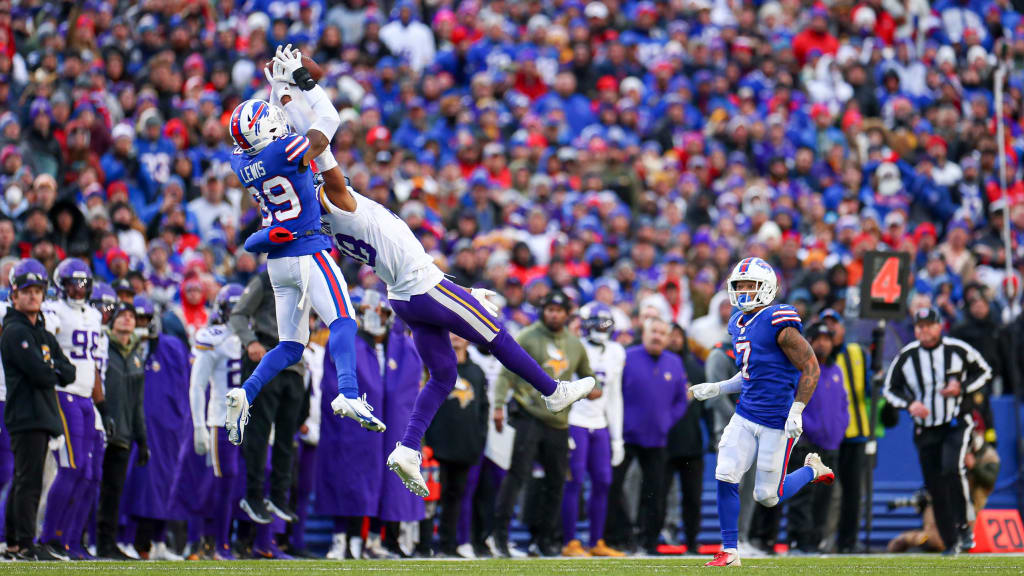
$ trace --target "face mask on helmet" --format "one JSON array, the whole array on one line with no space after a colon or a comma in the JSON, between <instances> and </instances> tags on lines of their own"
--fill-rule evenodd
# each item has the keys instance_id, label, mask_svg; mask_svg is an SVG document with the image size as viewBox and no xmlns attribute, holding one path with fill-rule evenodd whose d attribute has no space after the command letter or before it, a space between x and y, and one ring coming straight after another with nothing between
<instances>
[{"instance_id":1,"label":"face mask on helmet","mask_svg":"<svg viewBox=\"0 0 1024 576\"><path fill-rule=\"evenodd\" d=\"M605 343L609 341L614 328L614 320L612 316L611 311L604 307L590 306L581 312L582 319L581 328L586 338L592 342L600 344Z\"/></svg>"},{"instance_id":2,"label":"face mask on helmet","mask_svg":"<svg viewBox=\"0 0 1024 576\"><path fill-rule=\"evenodd\" d=\"M778 287L776 274L769 264L760 258L747 258L736 265L727 282L730 303L741 311L746 312L769 305L774 300Z\"/></svg>"}]
</instances>

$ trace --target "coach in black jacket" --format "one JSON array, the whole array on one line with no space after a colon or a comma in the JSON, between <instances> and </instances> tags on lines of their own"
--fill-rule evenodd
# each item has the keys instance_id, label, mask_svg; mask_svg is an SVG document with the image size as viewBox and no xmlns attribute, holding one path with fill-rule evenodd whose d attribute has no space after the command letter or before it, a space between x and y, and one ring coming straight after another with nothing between
<instances>
[{"instance_id":1,"label":"coach in black jacket","mask_svg":"<svg viewBox=\"0 0 1024 576\"><path fill-rule=\"evenodd\" d=\"M50 439L58 437L64 432L59 414L55 387L68 385L75 380L76 370L63 353L54 336L45 330L41 307L48 275L42 264L33 259L25 259L11 269L12 307L4 317L0 348L6 380L7 396L4 414L4 424L9 432L14 461L14 477L6 508L6 535L9 555L29 560L53 560L59 558L48 547L34 545L37 512L42 489L44 464Z\"/></svg>"}]
</instances>

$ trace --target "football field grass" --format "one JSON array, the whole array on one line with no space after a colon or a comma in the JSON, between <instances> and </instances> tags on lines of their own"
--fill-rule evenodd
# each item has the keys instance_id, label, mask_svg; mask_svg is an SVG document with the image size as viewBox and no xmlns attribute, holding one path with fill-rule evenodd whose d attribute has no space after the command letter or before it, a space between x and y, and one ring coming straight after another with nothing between
<instances>
[{"instance_id":1,"label":"football field grass","mask_svg":"<svg viewBox=\"0 0 1024 576\"><path fill-rule=\"evenodd\" d=\"M711 571L702 567L707 557L682 558L550 559L456 561L442 560L397 561L253 561L178 563L154 562L0 563L0 575L143 575L292 575L323 574L488 575L492 574L618 576L652 574L678 574ZM951 574L959 576L984 576L1002 574L1024 574L1024 556L967 555L956 558L917 555L891 556L871 556L770 558L744 560L742 568L754 574L804 575L839 574L890 574L908 576Z\"/></svg>"}]
</instances>

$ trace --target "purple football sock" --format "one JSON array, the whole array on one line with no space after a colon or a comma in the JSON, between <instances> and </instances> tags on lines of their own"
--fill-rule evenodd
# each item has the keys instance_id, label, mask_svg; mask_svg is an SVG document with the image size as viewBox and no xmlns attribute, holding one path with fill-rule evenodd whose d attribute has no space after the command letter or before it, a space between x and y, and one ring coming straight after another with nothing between
<instances>
[{"instance_id":1,"label":"purple football sock","mask_svg":"<svg viewBox=\"0 0 1024 576\"><path fill-rule=\"evenodd\" d=\"M579 495L581 487L581 479L573 475L564 485L561 512L563 527L563 544L567 544L576 538L576 533L579 505Z\"/></svg>"},{"instance_id":2,"label":"purple football sock","mask_svg":"<svg viewBox=\"0 0 1024 576\"><path fill-rule=\"evenodd\" d=\"M489 344L490 352L500 361L503 366L524 380L546 397L550 395L557 389L557 382L530 356L523 349L506 330L501 330L498 334Z\"/></svg>"},{"instance_id":3,"label":"purple football sock","mask_svg":"<svg viewBox=\"0 0 1024 576\"><path fill-rule=\"evenodd\" d=\"M605 524L607 513L607 506L608 496L610 489L610 484L605 482L594 482L592 479L591 486L591 493L589 498L588 507L590 525L589 544L591 548L597 545L597 541L603 538Z\"/></svg>"}]
</instances>

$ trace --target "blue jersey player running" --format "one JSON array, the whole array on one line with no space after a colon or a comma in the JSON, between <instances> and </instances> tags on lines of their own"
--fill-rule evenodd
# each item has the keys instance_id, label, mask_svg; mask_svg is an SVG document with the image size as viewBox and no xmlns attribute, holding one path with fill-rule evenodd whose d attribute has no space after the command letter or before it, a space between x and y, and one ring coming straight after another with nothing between
<instances>
[{"instance_id":1,"label":"blue jersey player running","mask_svg":"<svg viewBox=\"0 0 1024 576\"><path fill-rule=\"evenodd\" d=\"M736 265L727 282L730 303L740 310L731 317L728 328L734 347L739 372L729 380L692 386L689 392L696 399L702 401L722 394L741 393L736 409L720 440L716 477L718 484L718 509L722 534L722 549L707 566L740 566L737 549L740 479L756 461L755 499L764 506L772 507L791 497L808 483L833 483L834 475L815 453L807 455L803 467L786 475L791 450L802 432L802 411L814 392L819 376L819 367L813 350L802 335L802 322L794 307L783 304L772 304L778 289L776 274L770 265L760 258L746 258Z\"/></svg>"},{"instance_id":2,"label":"blue jersey player running","mask_svg":"<svg viewBox=\"0 0 1024 576\"><path fill-rule=\"evenodd\" d=\"M318 86L301 62L301 54L289 46L278 48L273 64L276 100L287 106L290 90L302 90L316 116L305 136L290 131L284 109L272 103L254 99L243 102L232 112L229 130L236 145L231 159L232 169L260 207L266 245L252 250L268 253L268 270L275 297L279 344L264 355L253 373L241 387L227 392L226 426L230 443L242 443L249 407L263 386L285 368L300 361L309 337L309 315L311 307L330 329L328 348L337 368L339 394L334 403L335 413L358 420L364 428L382 432L385 425L371 414L372 408L358 394L355 367L354 339L357 328L344 279L330 252L333 241L321 231L320 204L314 182L311 161L315 161L321 173L341 172L328 146L341 120L325 91Z\"/></svg>"}]
</instances>

